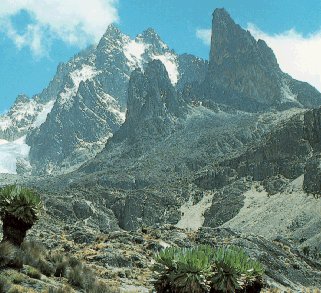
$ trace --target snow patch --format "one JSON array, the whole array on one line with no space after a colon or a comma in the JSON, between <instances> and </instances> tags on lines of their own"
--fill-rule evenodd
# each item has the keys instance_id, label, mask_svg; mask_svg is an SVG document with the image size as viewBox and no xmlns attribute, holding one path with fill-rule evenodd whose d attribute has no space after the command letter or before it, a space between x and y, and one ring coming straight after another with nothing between
<instances>
[{"instance_id":1,"label":"snow patch","mask_svg":"<svg viewBox=\"0 0 321 293\"><path fill-rule=\"evenodd\" d=\"M76 70L70 73L70 75L73 81L74 85L78 88L81 81L84 81L89 80L93 78L99 73L93 66L87 65L83 65L81 69Z\"/></svg>"},{"instance_id":2,"label":"snow patch","mask_svg":"<svg viewBox=\"0 0 321 293\"><path fill-rule=\"evenodd\" d=\"M40 127L46 120L47 116L51 111L53 107L54 103L54 101L51 101L46 104L45 104L43 108L34 121L32 126L35 128Z\"/></svg>"},{"instance_id":3,"label":"snow patch","mask_svg":"<svg viewBox=\"0 0 321 293\"><path fill-rule=\"evenodd\" d=\"M286 82L283 82L283 85L281 89L281 92L283 100L281 101L286 102L290 101L292 102L299 103L299 101L297 99L297 95L293 94L289 86Z\"/></svg>"},{"instance_id":4,"label":"snow patch","mask_svg":"<svg viewBox=\"0 0 321 293\"><path fill-rule=\"evenodd\" d=\"M139 68L143 70L144 66L148 61L155 60L160 60L164 65L167 71L172 84L175 85L177 84L179 78L179 74L177 62L177 56L173 53L169 51L157 55L148 49L152 48L150 44L145 44L139 37L134 40L128 40L124 47L124 54L128 60L127 64L133 71L135 68ZM169 49L164 43L160 43L164 50ZM149 56L144 56L146 54Z\"/></svg>"},{"instance_id":5,"label":"snow patch","mask_svg":"<svg viewBox=\"0 0 321 293\"><path fill-rule=\"evenodd\" d=\"M136 40L130 40L124 47L124 54L128 61L128 66L132 69L138 68L142 68L143 66L143 54L144 54L147 47L144 43L137 42Z\"/></svg>"},{"instance_id":6,"label":"snow patch","mask_svg":"<svg viewBox=\"0 0 321 293\"><path fill-rule=\"evenodd\" d=\"M3 116L5 117L0 117L0 130L4 131L5 130L9 128L10 128L10 127L12 124L12 120L8 117L7 117Z\"/></svg>"},{"instance_id":7,"label":"snow patch","mask_svg":"<svg viewBox=\"0 0 321 293\"><path fill-rule=\"evenodd\" d=\"M106 106L105 106L108 111L113 114L119 124L123 124L125 121L126 112L125 111L121 111L119 106L115 98L110 95L105 93L102 97L102 101L104 102Z\"/></svg>"},{"instance_id":8,"label":"snow patch","mask_svg":"<svg viewBox=\"0 0 321 293\"><path fill-rule=\"evenodd\" d=\"M24 159L28 158L30 148L25 142L26 135L12 142L10 142L3 140L0 141L0 173L16 174L17 172L16 167L17 169L17 160L20 159Z\"/></svg>"},{"instance_id":9,"label":"snow patch","mask_svg":"<svg viewBox=\"0 0 321 293\"><path fill-rule=\"evenodd\" d=\"M177 84L179 77L179 73L177 63L177 58L174 54L170 52L167 52L163 55L154 55L153 54L152 59L160 60L164 65L167 71L172 84L175 85Z\"/></svg>"},{"instance_id":10,"label":"snow patch","mask_svg":"<svg viewBox=\"0 0 321 293\"><path fill-rule=\"evenodd\" d=\"M78 89L81 82L83 81L90 80L97 76L100 72L95 69L95 67L88 65L83 65L81 69L78 69L70 73L70 76L72 80L73 86L71 87L66 86L63 91L63 92L60 93L60 104L64 104L70 100L70 99L76 95Z\"/></svg>"},{"instance_id":11,"label":"snow patch","mask_svg":"<svg viewBox=\"0 0 321 293\"><path fill-rule=\"evenodd\" d=\"M193 203L194 199L192 195L188 202L181 206L180 211L182 214L182 216L180 220L176 225L176 227L193 231L197 231L199 228L203 226L205 218L204 215L207 209L211 207L213 198L215 193L208 191L210 192L205 192L203 197L199 202L195 204Z\"/></svg>"}]
</instances>

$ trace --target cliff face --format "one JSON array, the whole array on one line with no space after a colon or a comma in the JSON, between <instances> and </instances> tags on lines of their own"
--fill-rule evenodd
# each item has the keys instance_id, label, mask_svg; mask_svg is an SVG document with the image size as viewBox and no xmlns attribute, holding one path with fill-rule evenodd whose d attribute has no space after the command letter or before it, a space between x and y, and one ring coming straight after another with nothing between
<instances>
[{"instance_id":1,"label":"cliff face","mask_svg":"<svg viewBox=\"0 0 321 293\"><path fill-rule=\"evenodd\" d=\"M320 105L321 98L320 94L312 87L304 83L296 84L299 83L280 70L277 60L273 52L263 40L255 40L253 36L235 23L224 9L216 9L213 14L211 47L209 63L209 68L204 85L204 96L217 102L229 105L245 111L255 112L273 108L280 109L284 109L292 107L308 107Z\"/></svg>"},{"instance_id":2,"label":"cliff face","mask_svg":"<svg viewBox=\"0 0 321 293\"><path fill-rule=\"evenodd\" d=\"M201 81L205 78L206 62L191 55L178 55L165 44L153 29L148 29L133 40L111 24L97 46L89 49L76 56L66 64L59 66L56 76L46 89L39 95L42 100L52 99L50 114L44 119L43 124L35 129L27 129L27 143L31 147L29 158L35 174L42 174L55 172L62 173L76 169L82 164L92 158L103 149L106 143L114 134L124 122L127 104L129 80L132 72L137 69L144 71L148 63L153 60L159 60L166 69L166 74L171 87L183 88L187 82ZM149 106L144 111L152 110L152 99L150 99ZM154 94L150 91L149 96ZM171 100L166 101L170 104Z\"/></svg>"},{"instance_id":3,"label":"cliff face","mask_svg":"<svg viewBox=\"0 0 321 293\"><path fill-rule=\"evenodd\" d=\"M148 135L161 134L168 131L171 126L182 112L182 105L179 100L175 89L171 83L165 67L161 61L156 60L149 63L146 68L143 74L139 69L133 72L129 83L126 119L124 126L117 135L122 135L126 138L134 136Z\"/></svg>"}]
</instances>

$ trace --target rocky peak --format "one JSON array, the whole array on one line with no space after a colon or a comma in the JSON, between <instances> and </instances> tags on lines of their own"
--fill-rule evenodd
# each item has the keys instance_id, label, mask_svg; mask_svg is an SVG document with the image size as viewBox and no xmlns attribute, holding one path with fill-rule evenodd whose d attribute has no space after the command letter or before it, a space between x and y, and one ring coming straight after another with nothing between
<instances>
[{"instance_id":1,"label":"rocky peak","mask_svg":"<svg viewBox=\"0 0 321 293\"><path fill-rule=\"evenodd\" d=\"M22 103L26 103L30 101L30 100L27 95L23 94L19 94L16 99L15 102L15 104Z\"/></svg>"},{"instance_id":2,"label":"rocky peak","mask_svg":"<svg viewBox=\"0 0 321 293\"><path fill-rule=\"evenodd\" d=\"M102 40L107 39L113 39L117 38L122 35L124 34L119 30L117 26L113 24L110 24L107 29L102 38Z\"/></svg>"},{"instance_id":3,"label":"rocky peak","mask_svg":"<svg viewBox=\"0 0 321 293\"><path fill-rule=\"evenodd\" d=\"M111 24L112 25L109 25L105 33L99 42L97 48L97 53L102 52L110 52L115 48L121 48L123 45L125 36L115 25Z\"/></svg>"},{"instance_id":4,"label":"rocky peak","mask_svg":"<svg viewBox=\"0 0 321 293\"><path fill-rule=\"evenodd\" d=\"M292 82L292 79L281 71L276 58L273 52L262 39L257 41L248 31L242 29L240 25L236 24L227 12L223 9L216 9L213 14L212 31L211 48L209 62L209 69L206 80L206 84L205 95L216 102L230 105L239 109L254 112L273 107L282 107L301 106L299 102L293 98L296 94L289 90L287 95L284 94L287 88L287 84Z\"/></svg>"},{"instance_id":5,"label":"rocky peak","mask_svg":"<svg viewBox=\"0 0 321 293\"><path fill-rule=\"evenodd\" d=\"M249 31L244 30L237 24L233 20L227 12L223 9L216 9L213 14L211 47L210 58L210 63L212 67L226 63L235 63L233 64L249 62L253 64L273 66L275 69L279 69L276 58L273 52L266 44L263 40L256 41Z\"/></svg>"},{"instance_id":6,"label":"rocky peak","mask_svg":"<svg viewBox=\"0 0 321 293\"><path fill-rule=\"evenodd\" d=\"M150 28L146 29L148 30L142 31L144 32L136 37L144 41L144 43L155 45L162 45L162 47L164 47L168 48L162 40L161 38L154 29Z\"/></svg>"},{"instance_id":7,"label":"rocky peak","mask_svg":"<svg viewBox=\"0 0 321 293\"><path fill-rule=\"evenodd\" d=\"M147 64L144 74L139 69L134 71L129 82L128 97L128 120L140 118L157 116L161 117L168 113L173 114L177 113L178 109L176 93L174 88L172 85L165 67L161 61L157 60L153 60Z\"/></svg>"},{"instance_id":8,"label":"rocky peak","mask_svg":"<svg viewBox=\"0 0 321 293\"><path fill-rule=\"evenodd\" d=\"M182 111L177 96L176 92L171 82L165 67L161 61L157 60L153 60L147 64L144 73L140 68L133 71L129 82L126 120L119 132L114 135L119 139L124 139L132 137L142 137L148 135L162 134L168 131Z\"/></svg>"}]
</instances>

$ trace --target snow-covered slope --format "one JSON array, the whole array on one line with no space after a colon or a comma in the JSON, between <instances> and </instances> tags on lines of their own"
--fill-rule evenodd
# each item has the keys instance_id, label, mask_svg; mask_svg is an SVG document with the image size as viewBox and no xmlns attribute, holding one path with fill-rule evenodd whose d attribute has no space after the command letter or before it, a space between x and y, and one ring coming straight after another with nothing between
<instances>
[{"instance_id":1,"label":"snow-covered slope","mask_svg":"<svg viewBox=\"0 0 321 293\"><path fill-rule=\"evenodd\" d=\"M26 165L28 165L27 160L30 148L25 142L25 136L21 137L21 138L11 142L4 140L0 140L0 173L4 173L15 174L17 173L17 167L18 163Z\"/></svg>"},{"instance_id":2,"label":"snow-covered slope","mask_svg":"<svg viewBox=\"0 0 321 293\"><path fill-rule=\"evenodd\" d=\"M39 114L46 108L46 106L38 102L23 95L20 95L16 100L14 104L8 112L4 115L0 117L0 139L5 139L11 141L16 139L26 134L26 133L31 126L33 122L37 119Z\"/></svg>"}]
</instances>

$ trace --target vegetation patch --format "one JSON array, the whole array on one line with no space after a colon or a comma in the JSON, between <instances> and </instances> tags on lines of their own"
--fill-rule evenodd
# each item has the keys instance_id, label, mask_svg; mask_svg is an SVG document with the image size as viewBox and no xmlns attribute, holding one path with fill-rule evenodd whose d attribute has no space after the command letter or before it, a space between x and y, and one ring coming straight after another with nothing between
<instances>
[{"instance_id":1,"label":"vegetation patch","mask_svg":"<svg viewBox=\"0 0 321 293\"><path fill-rule=\"evenodd\" d=\"M156 255L156 262L154 269L156 275L155 288L158 293L168 292L183 293L193 292L194 293L219 292L259 292L263 286L263 280L264 268L260 263L250 258L242 249L235 247L225 247L215 248L207 245L203 245L192 248L169 248L165 249Z\"/></svg>"}]
</instances>

